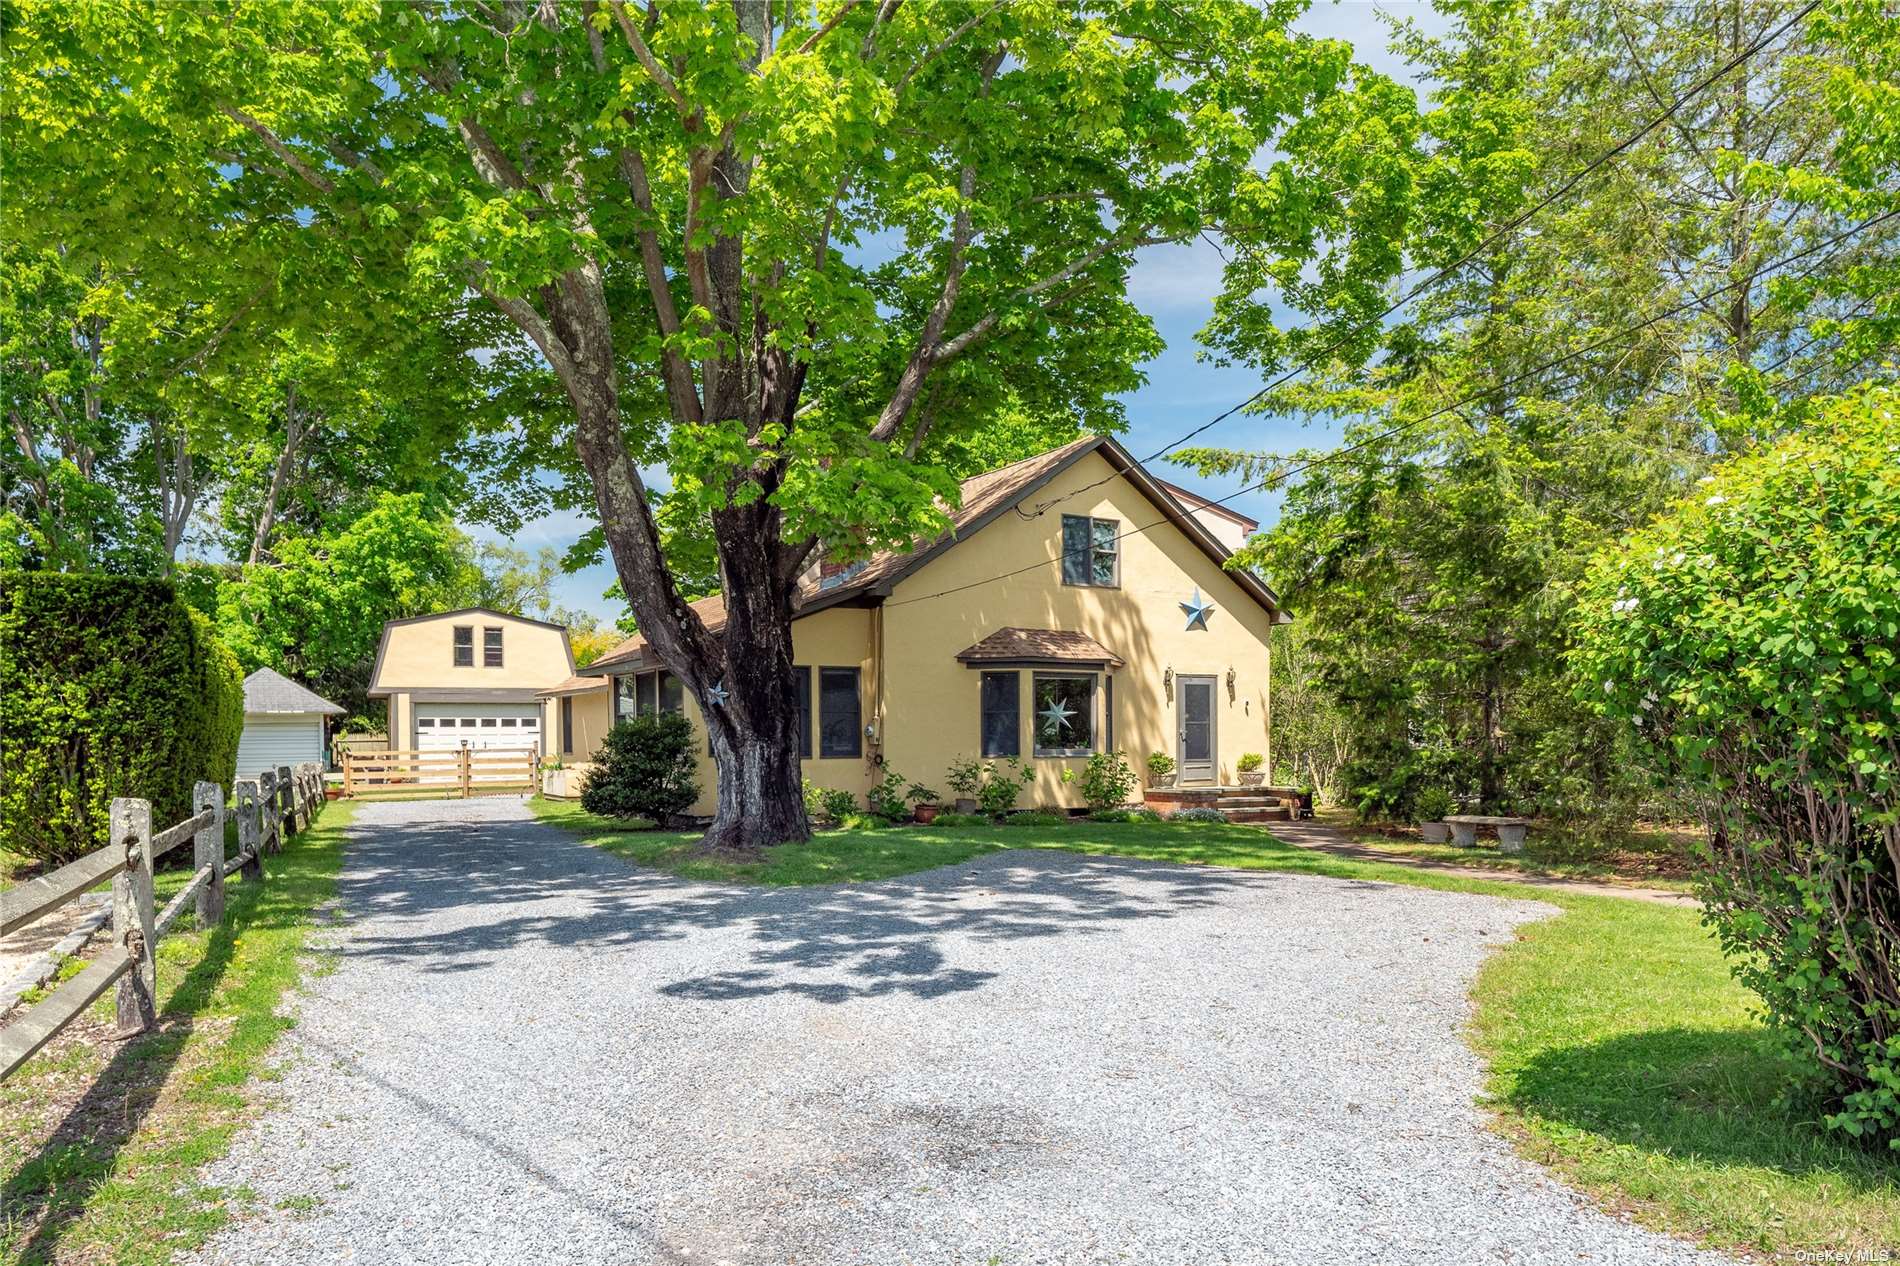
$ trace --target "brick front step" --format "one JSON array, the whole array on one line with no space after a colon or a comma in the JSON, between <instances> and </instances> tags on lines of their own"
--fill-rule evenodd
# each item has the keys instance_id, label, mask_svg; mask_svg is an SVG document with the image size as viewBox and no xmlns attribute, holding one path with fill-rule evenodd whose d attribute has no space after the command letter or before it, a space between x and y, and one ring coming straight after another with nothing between
<instances>
[{"instance_id":1,"label":"brick front step","mask_svg":"<svg viewBox=\"0 0 1900 1266\"><path fill-rule=\"evenodd\" d=\"M1269 807L1234 809L1223 805L1222 808L1231 823L1254 823L1291 820L1291 811L1285 804Z\"/></svg>"},{"instance_id":2,"label":"brick front step","mask_svg":"<svg viewBox=\"0 0 1900 1266\"><path fill-rule=\"evenodd\" d=\"M1208 807L1220 809L1233 822L1289 821L1292 815L1287 792L1277 787L1224 787L1199 786L1186 788L1148 788L1143 796L1147 806L1165 815L1182 809Z\"/></svg>"}]
</instances>

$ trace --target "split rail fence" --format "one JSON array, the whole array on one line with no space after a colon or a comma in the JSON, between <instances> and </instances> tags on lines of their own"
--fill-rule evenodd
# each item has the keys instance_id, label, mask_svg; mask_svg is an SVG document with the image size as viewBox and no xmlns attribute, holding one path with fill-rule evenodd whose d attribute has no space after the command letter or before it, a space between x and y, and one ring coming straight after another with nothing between
<instances>
[{"instance_id":1,"label":"split rail fence","mask_svg":"<svg viewBox=\"0 0 1900 1266\"><path fill-rule=\"evenodd\" d=\"M477 793L539 791L539 754L537 748L460 748L450 749L361 752L350 750L343 755L344 794L351 797L432 792L469 797Z\"/></svg>"},{"instance_id":2,"label":"split rail fence","mask_svg":"<svg viewBox=\"0 0 1900 1266\"><path fill-rule=\"evenodd\" d=\"M306 828L324 799L322 768L313 761L236 781L228 809L223 786L206 780L195 784L192 817L154 832L149 800L115 797L109 808L109 844L53 872L0 895L0 935L9 934L66 905L108 878L112 880L112 935L110 945L83 970L0 1029L0 1080L6 1079L116 982L118 1035L124 1038L150 1028L156 1021L156 946L190 903L200 927L215 926L223 917L226 878L239 873L248 881L264 882L264 857L281 851L286 836ZM163 909L155 909L154 862L188 840L193 842L194 875ZM239 852L227 859L225 837L227 814L236 817Z\"/></svg>"}]
</instances>

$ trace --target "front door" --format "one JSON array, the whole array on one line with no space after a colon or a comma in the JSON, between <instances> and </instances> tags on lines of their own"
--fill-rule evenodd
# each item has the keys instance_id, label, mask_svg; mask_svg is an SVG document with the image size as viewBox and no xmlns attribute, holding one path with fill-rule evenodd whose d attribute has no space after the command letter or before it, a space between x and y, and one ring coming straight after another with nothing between
<instances>
[{"instance_id":1,"label":"front door","mask_svg":"<svg viewBox=\"0 0 1900 1266\"><path fill-rule=\"evenodd\" d=\"M1177 759L1180 783L1211 782L1215 777L1216 736L1215 731L1215 677L1177 677L1180 716Z\"/></svg>"}]
</instances>

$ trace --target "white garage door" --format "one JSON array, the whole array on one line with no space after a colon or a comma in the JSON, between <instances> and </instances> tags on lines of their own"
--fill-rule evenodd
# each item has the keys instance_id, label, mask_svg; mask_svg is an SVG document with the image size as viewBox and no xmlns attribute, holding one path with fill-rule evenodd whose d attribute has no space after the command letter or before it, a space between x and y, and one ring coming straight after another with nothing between
<instances>
[{"instance_id":1,"label":"white garage door","mask_svg":"<svg viewBox=\"0 0 1900 1266\"><path fill-rule=\"evenodd\" d=\"M264 770L274 771L281 766L324 760L324 721L320 714L247 714L242 728L235 774L242 779L256 778Z\"/></svg>"},{"instance_id":2,"label":"white garage door","mask_svg":"<svg viewBox=\"0 0 1900 1266\"><path fill-rule=\"evenodd\" d=\"M416 705L417 748L421 750L451 750L465 746L476 749L493 748L540 749L539 710L535 705L481 705L444 703Z\"/></svg>"}]
</instances>

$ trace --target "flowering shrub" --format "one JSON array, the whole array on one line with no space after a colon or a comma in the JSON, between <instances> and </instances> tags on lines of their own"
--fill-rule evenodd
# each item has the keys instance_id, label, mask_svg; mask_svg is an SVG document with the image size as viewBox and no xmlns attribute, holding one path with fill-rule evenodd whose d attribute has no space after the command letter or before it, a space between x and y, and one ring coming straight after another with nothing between
<instances>
[{"instance_id":1,"label":"flowering shrub","mask_svg":"<svg viewBox=\"0 0 1900 1266\"><path fill-rule=\"evenodd\" d=\"M1700 877L1705 908L1739 979L1761 997L1804 1075L1830 1101L1829 1126L1900 1147L1900 758L1900 395L1870 391L1836 401L1810 428L1729 465L1676 511L1597 561L1584 592L1572 664L1593 707L1627 725L1666 777L1698 803L1712 840Z\"/></svg>"},{"instance_id":2,"label":"flowering shrub","mask_svg":"<svg viewBox=\"0 0 1900 1266\"><path fill-rule=\"evenodd\" d=\"M1169 815L1167 820L1175 822L1208 823L1224 823L1229 820L1223 811L1210 807L1192 807L1178 810Z\"/></svg>"}]
</instances>

